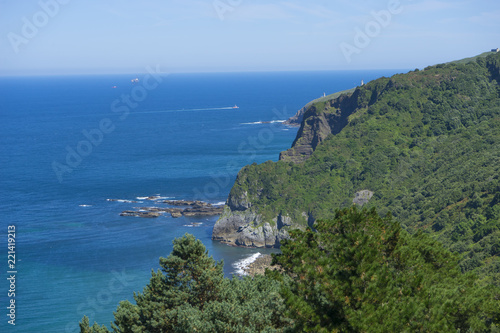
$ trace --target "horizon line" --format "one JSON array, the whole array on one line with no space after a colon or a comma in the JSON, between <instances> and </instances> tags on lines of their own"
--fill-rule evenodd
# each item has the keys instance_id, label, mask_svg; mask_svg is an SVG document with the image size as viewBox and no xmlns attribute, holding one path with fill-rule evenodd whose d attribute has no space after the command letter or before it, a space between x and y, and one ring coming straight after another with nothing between
<instances>
[{"instance_id":1,"label":"horizon line","mask_svg":"<svg viewBox=\"0 0 500 333\"><path fill-rule=\"evenodd\" d=\"M175 74L222 74L267 73L305 72L342 72L365 71L410 71L416 69L404 68L363 68L359 69L309 69L271 70L248 70L226 71L183 71L161 72L157 74L164 76ZM108 72L98 73L100 72L84 73L73 72L71 73L26 73L8 74L0 73L0 78L17 77L47 77L70 76L98 76L121 75L125 75L136 76L149 74L146 72ZM421 70L424 68L418 68Z\"/></svg>"}]
</instances>

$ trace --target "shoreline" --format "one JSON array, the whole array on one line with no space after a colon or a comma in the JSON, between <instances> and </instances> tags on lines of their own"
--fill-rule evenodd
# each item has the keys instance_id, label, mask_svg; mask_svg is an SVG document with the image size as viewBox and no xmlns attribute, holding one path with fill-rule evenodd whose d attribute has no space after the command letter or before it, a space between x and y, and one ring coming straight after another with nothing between
<instances>
[{"instance_id":1,"label":"shoreline","mask_svg":"<svg viewBox=\"0 0 500 333\"><path fill-rule=\"evenodd\" d=\"M265 274L265 272L266 268L271 270L275 270L279 268L276 266L272 266L271 264L272 260L272 256L268 254L262 254L258 256L254 260L244 267L241 269L246 273L243 275L247 275L253 277L256 275L261 275Z\"/></svg>"}]
</instances>

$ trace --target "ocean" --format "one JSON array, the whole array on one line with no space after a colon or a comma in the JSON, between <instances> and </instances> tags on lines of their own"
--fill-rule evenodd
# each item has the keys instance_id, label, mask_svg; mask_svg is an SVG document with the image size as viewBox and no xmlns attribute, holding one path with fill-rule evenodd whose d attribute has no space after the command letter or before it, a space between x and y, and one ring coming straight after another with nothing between
<instances>
[{"instance_id":1,"label":"ocean","mask_svg":"<svg viewBox=\"0 0 500 333\"><path fill-rule=\"evenodd\" d=\"M175 219L166 214L152 219L118 216L122 211L144 206L161 206L160 200L203 200L214 204L225 202L238 171L244 165L278 159L279 152L290 147L298 130L281 123L311 100L379 77L401 72L397 70L366 71L172 74L105 75L0 77L0 183L1 217L0 231L3 241L2 281L0 285L0 332L79 332L78 323L84 315L109 327L120 299L133 301L133 293L142 290L149 280L152 271L159 268L159 256L169 256L174 238L190 233L202 241L215 260L224 260L224 273L229 277L240 272L240 266L258 253L269 253L277 250L233 248L211 240L211 231L218 217L183 217Z\"/></svg>"}]
</instances>

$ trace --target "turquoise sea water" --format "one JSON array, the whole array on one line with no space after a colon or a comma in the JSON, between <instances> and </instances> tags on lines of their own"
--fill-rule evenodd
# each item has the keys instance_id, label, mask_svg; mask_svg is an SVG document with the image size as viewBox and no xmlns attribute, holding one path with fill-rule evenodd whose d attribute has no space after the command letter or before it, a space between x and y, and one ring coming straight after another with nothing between
<instances>
[{"instance_id":1,"label":"turquoise sea water","mask_svg":"<svg viewBox=\"0 0 500 333\"><path fill-rule=\"evenodd\" d=\"M235 263L263 250L234 248L211 241L212 228L217 218L172 218L166 215L155 219L120 217L119 212L136 207L161 205L143 198L154 195L172 199L203 200L214 203L224 202L239 169L245 165L277 159L280 151L289 148L298 130L280 124L308 102L323 95L350 88L383 75L390 76L399 70L373 71L301 72L216 74L173 74L156 78L141 74L137 83L130 82L136 75L33 77L0 77L0 181L2 254L0 295L0 332L78 332L78 321L85 315L108 326L119 300L132 299L133 292L142 290L149 280L151 269L157 270L159 257L168 255L172 248L172 240L188 232L201 239L214 259L224 260L227 277L236 272ZM7 228L10 224L16 227L15 297L9 297ZM15 299L15 326L8 324L9 301Z\"/></svg>"}]
</instances>

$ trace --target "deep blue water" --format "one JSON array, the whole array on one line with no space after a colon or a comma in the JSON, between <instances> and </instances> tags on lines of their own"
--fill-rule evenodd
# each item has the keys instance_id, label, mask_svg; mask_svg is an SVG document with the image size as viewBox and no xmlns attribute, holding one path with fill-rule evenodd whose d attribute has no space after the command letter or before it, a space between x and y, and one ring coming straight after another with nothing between
<instances>
[{"instance_id":1,"label":"deep blue water","mask_svg":"<svg viewBox=\"0 0 500 333\"><path fill-rule=\"evenodd\" d=\"M132 299L133 292L142 290L149 280L151 269L158 269L158 258L170 254L173 239L189 232L201 239L213 257L224 262L227 277L235 272L234 263L255 253L266 250L234 248L210 241L215 218L172 218L168 216L146 219L118 216L121 211L135 207L159 205L139 198L154 195L176 199L198 199L216 203L225 201L239 168L251 163L277 159L280 151L289 148L296 134L297 128L289 128L276 121L285 120L312 99L357 85L383 75L390 76L399 70L368 71L198 74L175 74L161 76L159 80L143 75L133 84L131 75L36 77L0 77L0 180L2 255L0 294L0 332L78 332L78 323L85 314L108 327L119 300ZM8 325L9 285L7 279L7 228L10 224L16 228L16 282L15 286L16 326ZM134 200L139 202L115 202L106 199Z\"/></svg>"}]
</instances>

